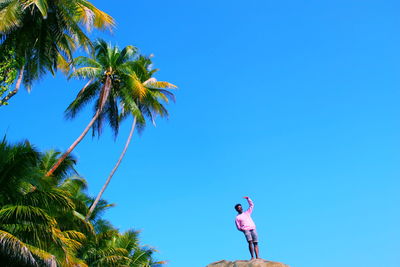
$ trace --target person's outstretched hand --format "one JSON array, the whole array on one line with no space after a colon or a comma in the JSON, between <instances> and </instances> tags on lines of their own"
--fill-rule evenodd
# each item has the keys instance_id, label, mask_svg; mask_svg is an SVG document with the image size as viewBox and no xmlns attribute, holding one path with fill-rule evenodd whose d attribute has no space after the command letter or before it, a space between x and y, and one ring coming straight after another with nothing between
<instances>
[{"instance_id":1,"label":"person's outstretched hand","mask_svg":"<svg viewBox=\"0 0 400 267\"><path fill-rule=\"evenodd\" d=\"M249 199L249 198L250 197L246 196L242 198Z\"/></svg>"}]
</instances>

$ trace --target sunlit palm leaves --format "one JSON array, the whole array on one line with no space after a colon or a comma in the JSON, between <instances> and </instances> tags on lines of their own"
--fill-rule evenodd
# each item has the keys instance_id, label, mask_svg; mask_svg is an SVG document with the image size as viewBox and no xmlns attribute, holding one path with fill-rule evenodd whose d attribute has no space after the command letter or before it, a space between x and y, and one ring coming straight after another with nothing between
<instances>
[{"instance_id":1,"label":"sunlit palm leaves","mask_svg":"<svg viewBox=\"0 0 400 267\"><path fill-rule=\"evenodd\" d=\"M96 121L93 126L93 134L100 134L105 121L107 121L116 135L119 129L118 112L118 103L121 90L126 90L134 88L134 82L132 76L136 75L129 67L137 55L137 49L132 46L128 46L121 50L117 47L113 47L103 40L99 40L95 45L95 53L92 58L86 57L79 57L74 60L74 64L78 67L71 75L71 77L81 79L86 79L90 81L79 93L74 101L68 107L66 113L66 117L73 118L85 106L94 101L94 113L101 111ZM138 90L136 95L139 96L142 92Z\"/></svg>"},{"instance_id":2,"label":"sunlit palm leaves","mask_svg":"<svg viewBox=\"0 0 400 267\"><path fill-rule=\"evenodd\" d=\"M0 192L0 263L5 266L134 266L140 267L157 265L141 265L141 262L154 262L150 253L140 253L147 250L139 245L137 232L131 231L122 234L108 222L101 219L101 213L113 206L102 199L93 213L89 222L84 219L89 206L93 201L84 191L87 185L84 179L76 175L73 167L75 160L69 157L63 163L55 176L45 178L44 174L57 158L58 153L53 151L42 153L35 150L28 142L12 145L3 140L0 144L0 184L2 188Z\"/></svg>"},{"instance_id":3,"label":"sunlit palm leaves","mask_svg":"<svg viewBox=\"0 0 400 267\"><path fill-rule=\"evenodd\" d=\"M89 265L94 267L107 266L113 267L119 266L150 267L161 266L162 262L155 262L152 257L154 250L143 247L139 245L138 235L138 231L129 230L124 233L120 233L105 221L102 220L97 223L101 225L97 227L97 233L96 238L87 243L85 248L82 252L82 258L84 258Z\"/></svg>"},{"instance_id":4,"label":"sunlit palm leaves","mask_svg":"<svg viewBox=\"0 0 400 267\"><path fill-rule=\"evenodd\" d=\"M87 65L75 71L75 76L94 80L94 73L100 73L104 69L104 75L111 74L116 81L113 92L110 96L107 107L102 113L107 113L108 121L115 133L117 133L120 121L132 115L133 119L131 129L124 148L117 162L111 171L102 188L98 194L87 216L89 218L120 164L127 150L133 135L135 128L142 132L146 123L146 118L151 120L155 125L155 117L159 116L163 117L168 116L168 112L162 102L168 102L170 99L175 100L173 94L166 89L176 88L176 86L170 83L157 81L152 75L157 71L152 69L151 58L139 55L132 60L122 60L129 55L132 57L135 55L133 50L128 47L119 52L117 47L106 46L106 42L100 41L99 44L102 54L96 54L97 60L82 58L77 60ZM80 98L80 102L76 102L76 110L74 106L69 110L71 115L75 115L77 110L83 106L90 97L84 96L85 92L91 85L87 85L79 94L77 98L74 102ZM101 118L105 116L100 116L94 125L94 129L101 127ZM101 69L98 67L109 61L114 62L113 67L105 67L113 65L109 63ZM87 92L88 96L94 95L91 92ZM101 101L97 99L97 104ZM102 78L103 81L108 78ZM83 75L86 71L87 75Z\"/></svg>"},{"instance_id":5,"label":"sunlit palm leaves","mask_svg":"<svg viewBox=\"0 0 400 267\"><path fill-rule=\"evenodd\" d=\"M112 47L103 40L100 40L95 43L93 58L83 57L75 58L74 63L78 68L73 71L70 77L82 79L89 79L89 82L82 88L73 102L68 107L66 111L66 117L73 118L85 106L90 102L94 102L94 114L92 119L82 133L47 173L46 176L51 176L58 167L86 135L88 131L92 128L94 134L100 135L103 127L104 121L108 121L116 137L119 128L118 101L119 93L120 89L127 86L127 80L133 71L129 71L128 64L135 58L136 52L136 48L132 46L128 46L121 50L117 47Z\"/></svg>"},{"instance_id":6,"label":"sunlit palm leaves","mask_svg":"<svg viewBox=\"0 0 400 267\"><path fill-rule=\"evenodd\" d=\"M93 58L83 57L79 57L74 60L74 64L79 67L73 71L70 77L82 79L89 79L89 81L78 94L76 98L69 106L66 111L66 116L72 118L76 116L77 112L90 102L94 102L94 114L92 119L82 133L47 173L46 176L51 176L58 167L86 135L88 131L92 128L94 133L100 135L103 127L104 121L108 121L116 137L119 127L117 99L119 95L118 93L120 88L126 86L125 81L129 73L127 73L128 68L126 67L136 55L136 48L132 46L128 46L121 50L117 47L112 47L103 40L100 40L95 43Z\"/></svg>"},{"instance_id":7,"label":"sunlit palm leaves","mask_svg":"<svg viewBox=\"0 0 400 267\"><path fill-rule=\"evenodd\" d=\"M59 68L68 68L72 60L72 53L79 45L87 48L91 48L91 43L84 30L85 27L89 30L93 28L104 29L113 27L114 23L113 19L107 14L97 8L87 0L0 0L0 54L12 51L18 63L18 69L21 73L25 86L29 89L33 81L39 78L45 73L49 71L53 73Z\"/></svg>"},{"instance_id":8,"label":"sunlit palm leaves","mask_svg":"<svg viewBox=\"0 0 400 267\"><path fill-rule=\"evenodd\" d=\"M33 260L41 262L36 264L52 263L55 256L58 262L81 262L74 255L75 251L80 248L82 240L86 237L75 229L62 229L60 222L56 219L60 214L72 212L75 207L68 191L62 190L56 185L57 181L50 181L44 178L44 173L41 169L43 156L37 152L27 143L12 146L3 141L0 145L0 157L1 161L0 175L2 184L8 191L0 190L0 227L1 233L0 244L1 255L14 255L10 249L14 248L18 251L25 251L19 259L27 264ZM74 161L69 160L65 163Z\"/></svg>"},{"instance_id":9,"label":"sunlit palm leaves","mask_svg":"<svg viewBox=\"0 0 400 267\"><path fill-rule=\"evenodd\" d=\"M47 252L36 247L27 244L23 242L18 238L6 231L0 230L0 262L5 266L56 266L56 260L54 256Z\"/></svg>"},{"instance_id":10,"label":"sunlit palm leaves","mask_svg":"<svg viewBox=\"0 0 400 267\"><path fill-rule=\"evenodd\" d=\"M140 123L139 126L139 130L144 126L146 117L151 120L152 123L155 124L155 117L159 116L164 117L168 117L168 112L162 102L168 103L171 100L175 101L175 95L167 89L174 89L177 87L169 82L157 81L153 76L157 69L152 69L152 64L151 59L152 58L140 55L134 62L129 62L129 67L135 74L136 83L141 85L133 88L129 91L128 88L123 88L121 95L122 101L121 99L122 110L120 115L122 120L123 119L130 115L137 116ZM139 109L140 113L135 110L136 106ZM137 94L138 91L143 91L144 93ZM141 88L139 90L135 88Z\"/></svg>"}]
</instances>

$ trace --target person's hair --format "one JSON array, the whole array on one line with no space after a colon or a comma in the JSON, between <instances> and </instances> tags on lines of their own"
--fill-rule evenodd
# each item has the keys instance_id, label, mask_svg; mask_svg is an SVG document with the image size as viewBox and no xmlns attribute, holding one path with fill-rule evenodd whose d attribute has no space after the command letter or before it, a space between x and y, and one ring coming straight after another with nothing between
<instances>
[{"instance_id":1,"label":"person's hair","mask_svg":"<svg viewBox=\"0 0 400 267\"><path fill-rule=\"evenodd\" d=\"M238 208L236 207L241 206L241 204L236 204L234 207L236 211L237 209Z\"/></svg>"}]
</instances>

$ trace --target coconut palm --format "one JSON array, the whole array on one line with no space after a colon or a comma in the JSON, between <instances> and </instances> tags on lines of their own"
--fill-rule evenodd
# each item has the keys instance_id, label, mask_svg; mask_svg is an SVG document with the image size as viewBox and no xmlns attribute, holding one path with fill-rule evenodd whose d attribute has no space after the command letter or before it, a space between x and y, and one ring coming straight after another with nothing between
<instances>
[{"instance_id":1,"label":"coconut palm","mask_svg":"<svg viewBox=\"0 0 400 267\"><path fill-rule=\"evenodd\" d=\"M121 50L117 46L112 46L100 39L96 43L94 48L95 52L91 58L82 56L75 59L74 63L79 67L69 76L75 78L86 79L90 81L81 89L74 101L67 107L66 114L66 118L74 118L81 109L91 102L94 102L94 114L91 120L82 133L59 159L49 171L46 175L50 177L62 162L82 140L91 128L93 128L93 135L100 135L105 121L107 120L116 137L119 127L118 112L118 103L119 91L126 87L130 91L140 97L143 95L142 88L136 88L135 77L129 66L136 56L137 49L132 46L128 46Z\"/></svg>"},{"instance_id":2,"label":"coconut palm","mask_svg":"<svg viewBox=\"0 0 400 267\"><path fill-rule=\"evenodd\" d=\"M104 29L112 27L114 23L113 19L107 14L98 9L87 0L4 0L0 2L0 55L13 51L13 57L18 63L16 68L18 72L15 89L11 91L0 101L0 105L4 104L17 93L22 83L30 90L33 81L41 77L44 73L48 72L54 73L59 67L66 68L71 61L73 52L79 45L89 49L91 43L85 32L84 27L88 30L92 28Z\"/></svg>"},{"instance_id":3,"label":"coconut palm","mask_svg":"<svg viewBox=\"0 0 400 267\"><path fill-rule=\"evenodd\" d=\"M86 261L90 266L128 266L129 260L126 249L115 247L115 239L119 236L118 230L111 225L108 221L102 219L97 221L94 225L96 230L96 236L87 240L84 247L80 250L80 257Z\"/></svg>"},{"instance_id":4,"label":"coconut palm","mask_svg":"<svg viewBox=\"0 0 400 267\"><path fill-rule=\"evenodd\" d=\"M96 238L91 239L86 242L84 247L82 248L80 257L86 261L88 265L95 267L106 266L121 266L144 267L152 267L161 266L165 262L157 262L152 258L152 254L156 250L140 246L138 237L139 231L129 230L123 233L119 233L107 220L100 220L95 223L96 233Z\"/></svg>"},{"instance_id":5,"label":"coconut palm","mask_svg":"<svg viewBox=\"0 0 400 267\"><path fill-rule=\"evenodd\" d=\"M82 265L83 261L75 256L76 252L81 246L85 236L80 230L63 226L63 221L59 220L60 214L67 214L72 215L75 207L68 192L55 185L56 179L52 180L47 179L41 169L43 165L43 155L31 147L29 143L24 143L12 146L3 141L0 145L0 183L2 187L0 194L0 262L5 263L9 262L11 266L48 266L73 264ZM66 165L74 161L69 157L60 169L68 169Z\"/></svg>"},{"instance_id":6,"label":"coconut palm","mask_svg":"<svg viewBox=\"0 0 400 267\"><path fill-rule=\"evenodd\" d=\"M92 214L89 222L85 222L85 216L92 199L84 193L86 183L84 179L76 176L74 168L75 160L69 156L51 177L45 177L44 173L50 168L58 156L58 152L52 151L41 153L35 150L28 142L12 145L3 140L0 144L0 206L0 261L2 266L89 266L157 266L143 264L154 263L151 253L148 249L140 246L136 231L121 233L108 222L100 218L101 214L112 206L102 199Z\"/></svg>"},{"instance_id":7,"label":"coconut palm","mask_svg":"<svg viewBox=\"0 0 400 267\"><path fill-rule=\"evenodd\" d=\"M176 86L168 82L158 81L152 76L158 69L152 69L152 63L150 57L140 56L133 62L128 62L130 70L133 72L134 77L135 78L129 81L136 83L134 86L126 87L121 87L120 92L120 105L122 108L120 114L120 120L126 119L128 116L132 117L132 122L131 129L123 150L117 162L108 177L105 183L98 194L87 215L87 219L89 218L91 213L95 208L98 203L125 155L131 141L135 129L137 126L140 132L143 129L146 123L146 118L151 120L154 125L155 123L155 117L158 116L164 117L168 116L168 112L162 103L163 101L168 103L171 98L174 102L175 100L174 94L167 90L166 89L176 88ZM139 95L132 91L131 88L138 88L136 91L145 93Z\"/></svg>"}]
</instances>

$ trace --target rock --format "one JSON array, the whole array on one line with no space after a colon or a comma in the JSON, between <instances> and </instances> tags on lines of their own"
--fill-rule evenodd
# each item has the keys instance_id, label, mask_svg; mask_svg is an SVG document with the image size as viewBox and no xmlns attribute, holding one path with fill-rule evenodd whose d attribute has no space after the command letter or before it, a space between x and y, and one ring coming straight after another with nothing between
<instances>
[{"instance_id":1,"label":"rock","mask_svg":"<svg viewBox=\"0 0 400 267\"><path fill-rule=\"evenodd\" d=\"M262 259L256 259L248 261L244 260L232 261L234 262L223 260L209 264L207 267L288 267L290 266L281 263L269 261Z\"/></svg>"}]
</instances>

